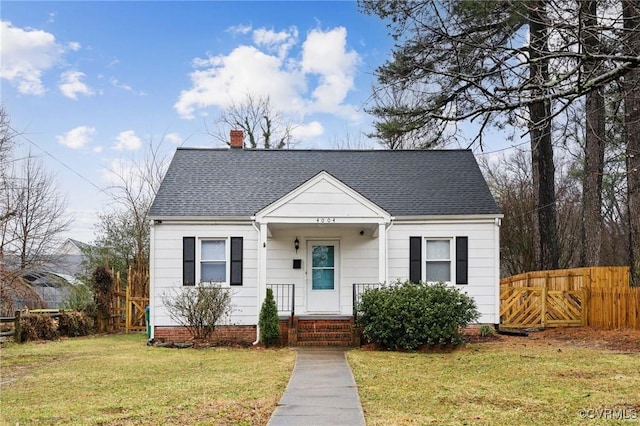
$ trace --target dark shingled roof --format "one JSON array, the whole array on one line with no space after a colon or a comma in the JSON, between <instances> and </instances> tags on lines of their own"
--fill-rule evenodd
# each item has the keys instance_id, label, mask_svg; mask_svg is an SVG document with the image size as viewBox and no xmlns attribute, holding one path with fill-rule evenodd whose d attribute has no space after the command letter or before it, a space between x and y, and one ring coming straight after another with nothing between
<instances>
[{"instance_id":1,"label":"dark shingled roof","mask_svg":"<svg viewBox=\"0 0 640 426\"><path fill-rule=\"evenodd\" d=\"M200 217L251 216L296 188L322 171L327 172L394 216L499 214L500 210L496 204L480 171L473 154L470 150L425 150L421 151L359 150L271 150L178 148L175 154L150 210L150 217Z\"/></svg>"}]
</instances>

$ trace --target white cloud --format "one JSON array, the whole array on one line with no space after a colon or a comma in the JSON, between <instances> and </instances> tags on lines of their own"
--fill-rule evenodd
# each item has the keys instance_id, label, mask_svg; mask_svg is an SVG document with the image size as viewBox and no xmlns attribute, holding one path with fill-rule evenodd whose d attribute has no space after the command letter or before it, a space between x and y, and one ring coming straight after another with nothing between
<instances>
[{"instance_id":1,"label":"white cloud","mask_svg":"<svg viewBox=\"0 0 640 426\"><path fill-rule=\"evenodd\" d=\"M120 83L117 79L112 77L109 81L113 87L119 88L126 91L142 96L146 96L146 93L141 91L137 91L133 89L130 85L124 83Z\"/></svg>"},{"instance_id":2,"label":"white cloud","mask_svg":"<svg viewBox=\"0 0 640 426\"><path fill-rule=\"evenodd\" d=\"M247 34L252 31L252 26L250 25L243 25L239 24L241 25L237 25L229 27L226 31L233 34L239 34L243 35Z\"/></svg>"},{"instance_id":3,"label":"white cloud","mask_svg":"<svg viewBox=\"0 0 640 426\"><path fill-rule=\"evenodd\" d=\"M68 48L73 51L77 51L81 49L81 44L78 42L72 42L68 43Z\"/></svg>"},{"instance_id":4,"label":"white cloud","mask_svg":"<svg viewBox=\"0 0 640 426\"><path fill-rule=\"evenodd\" d=\"M197 58L194 62L194 66L201 68L191 73L192 88L181 91L179 98L174 107L183 118L193 118L195 110L215 106L224 108L232 103L242 102L248 93L258 97L269 96L274 105L285 110L296 110L303 106L303 101L298 94L304 87L304 77L297 72L284 69L283 60L275 56L266 54L252 46L241 46L233 50L228 56L221 55L205 59Z\"/></svg>"},{"instance_id":5,"label":"white cloud","mask_svg":"<svg viewBox=\"0 0 640 426\"><path fill-rule=\"evenodd\" d=\"M98 146L94 147L92 151L95 153L101 153L103 151L103 147L101 146Z\"/></svg>"},{"instance_id":6,"label":"white cloud","mask_svg":"<svg viewBox=\"0 0 640 426\"><path fill-rule=\"evenodd\" d=\"M124 150L135 151L140 149L142 145L142 142L140 138L136 136L134 130L128 130L126 131L120 132L116 139L116 143L114 146L115 149L120 151Z\"/></svg>"},{"instance_id":7,"label":"white cloud","mask_svg":"<svg viewBox=\"0 0 640 426\"><path fill-rule=\"evenodd\" d=\"M302 124L295 126L292 130L292 136L296 139L303 141L314 138L320 136L324 133L324 128L320 122L316 121L313 121L308 123Z\"/></svg>"},{"instance_id":8,"label":"white cloud","mask_svg":"<svg viewBox=\"0 0 640 426\"><path fill-rule=\"evenodd\" d=\"M183 140L183 139L179 134L175 133L169 133L165 135L164 134L164 139L172 143L177 145L182 144Z\"/></svg>"},{"instance_id":9,"label":"white cloud","mask_svg":"<svg viewBox=\"0 0 640 426\"><path fill-rule=\"evenodd\" d=\"M255 30L253 34L253 40L256 45L264 47L269 51L277 52L279 58L284 58L292 47L296 45L298 41L298 31L296 27L291 27L289 31L284 31L276 32L272 30L268 30L263 28Z\"/></svg>"},{"instance_id":10,"label":"white cloud","mask_svg":"<svg viewBox=\"0 0 640 426\"><path fill-rule=\"evenodd\" d=\"M352 119L359 119L360 115L353 106L345 103L346 96L354 87L354 80L360 58L356 51L348 49L346 40L347 32L345 28L339 27L325 31L317 29L308 33L299 51L293 49L299 45L297 28L292 27L287 30L277 31L262 28L253 30L252 37L254 45L241 45L228 54L213 55L205 58L194 58L193 63L194 71L190 74L191 86L181 92L174 106L179 115L185 118L193 118L197 115L205 115L209 107L225 108L234 103L242 103L248 94L257 97L269 97L273 107L277 110L298 116L296 121L303 119L306 114L319 112L338 115Z\"/></svg>"},{"instance_id":11,"label":"white cloud","mask_svg":"<svg viewBox=\"0 0 640 426\"><path fill-rule=\"evenodd\" d=\"M0 21L0 38L2 42L0 46L0 77L7 80L16 85L20 93L40 95L46 92L41 80L43 73L56 65L59 61L64 50L56 41L53 35L45 31L32 29L25 29L14 27L10 21Z\"/></svg>"},{"instance_id":12,"label":"white cloud","mask_svg":"<svg viewBox=\"0 0 640 426\"><path fill-rule=\"evenodd\" d=\"M61 136L56 136L59 143L69 148L74 149L78 149L83 147L90 142L96 133L96 129L92 127L84 126L79 126L67 132Z\"/></svg>"},{"instance_id":13,"label":"white cloud","mask_svg":"<svg viewBox=\"0 0 640 426\"><path fill-rule=\"evenodd\" d=\"M346 39L347 31L343 26L328 31L314 30L309 33L303 45L302 69L307 73L318 74L321 80L312 95L315 100L314 110L324 112L332 112L340 105L354 85L354 79L359 57L355 50L347 51L346 46Z\"/></svg>"},{"instance_id":14,"label":"white cloud","mask_svg":"<svg viewBox=\"0 0 640 426\"><path fill-rule=\"evenodd\" d=\"M81 81L86 75L80 71L67 71L61 74L61 78L59 88L64 96L72 99L77 100L77 95L82 94L88 96L94 95L94 91Z\"/></svg>"}]
</instances>

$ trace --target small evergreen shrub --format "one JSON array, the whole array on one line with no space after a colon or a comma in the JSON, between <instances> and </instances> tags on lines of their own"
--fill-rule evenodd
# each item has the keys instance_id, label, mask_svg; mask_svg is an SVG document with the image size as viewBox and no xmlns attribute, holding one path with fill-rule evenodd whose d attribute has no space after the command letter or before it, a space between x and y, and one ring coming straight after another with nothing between
<instances>
[{"instance_id":1,"label":"small evergreen shrub","mask_svg":"<svg viewBox=\"0 0 640 426\"><path fill-rule=\"evenodd\" d=\"M53 340L58 337L57 324L55 320L47 314L25 314L20 317L21 337L21 341L44 340Z\"/></svg>"},{"instance_id":2,"label":"small evergreen shrub","mask_svg":"<svg viewBox=\"0 0 640 426\"><path fill-rule=\"evenodd\" d=\"M363 327L363 334L365 338L388 349L414 350L424 345L457 345L464 342L459 330L480 317L474 300L457 289L441 283L434 284L412 283L408 281L403 283L398 281L396 285L367 290L363 294L358 308L362 313L357 324Z\"/></svg>"},{"instance_id":3,"label":"small evergreen shrub","mask_svg":"<svg viewBox=\"0 0 640 426\"><path fill-rule=\"evenodd\" d=\"M58 318L58 334L62 336L73 337L89 335L93 328L94 323L92 318L83 312L75 312L62 312Z\"/></svg>"},{"instance_id":4,"label":"small evergreen shrub","mask_svg":"<svg viewBox=\"0 0 640 426\"><path fill-rule=\"evenodd\" d=\"M260 341L267 347L281 344L280 343L280 333L278 313L276 304L274 298L272 289L267 289L266 297L262 305L259 317Z\"/></svg>"}]
</instances>

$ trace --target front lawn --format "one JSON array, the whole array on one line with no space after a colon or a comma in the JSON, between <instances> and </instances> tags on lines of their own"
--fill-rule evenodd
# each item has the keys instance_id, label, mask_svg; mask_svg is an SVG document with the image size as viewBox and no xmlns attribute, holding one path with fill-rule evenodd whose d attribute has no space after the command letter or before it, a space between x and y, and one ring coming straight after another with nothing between
<instances>
[{"instance_id":1,"label":"front lawn","mask_svg":"<svg viewBox=\"0 0 640 426\"><path fill-rule=\"evenodd\" d=\"M12 344L1 349L0 424L81 424L86 425L99 424L120 425L145 424L262 425L266 424L286 386L295 361L295 353L287 349L276 350L211 348L203 349L171 349L145 346L146 336L137 334L88 337L41 343Z\"/></svg>"},{"instance_id":2,"label":"front lawn","mask_svg":"<svg viewBox=\"0 0 640 426\"><path fill-rule=\"evenodd\" d=\"M613 340L600 340L604 333L592 331L578 339L553 330L551 339L539 338L543 333L527 338L504 338L491 342L471 344L450 353L409 353L361 350L350 350L347 356L355 376L368 425L452 424L457 425L560 425L637 424L640 412L640 333L616 334ZM198 349L171 349L146 347L144 335L114 335L71 339L56 342L15 344L0 349L0 424L34 424L133 425L138 424L265 425L284 391L294 365L295 352L288 349L277 350L216 348Z\"/></svg>"},{"instance_id":3,"label":"front lawn","mask_svg":"<svg viewBox=\"0 0 640 426\"><path fill-rule=\"evenodd\" d=\"M407 353L357 350L348 352L348 359L354 374L368 425L450 424L455 425L558 425L637 424L640 418L640 339L622 351L614 351L593 346L575 345L570 341L548 340L534 340L530 338L502 338L496 342L472 344L450 353Z\"/></svg>"}]
</instances>

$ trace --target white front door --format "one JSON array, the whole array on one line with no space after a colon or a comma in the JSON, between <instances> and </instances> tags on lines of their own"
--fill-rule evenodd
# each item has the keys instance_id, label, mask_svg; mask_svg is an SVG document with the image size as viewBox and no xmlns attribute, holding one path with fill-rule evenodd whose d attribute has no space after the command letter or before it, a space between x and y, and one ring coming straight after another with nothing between
<instances>
[{"instance_id":1,"label":"white front door","mask_svg":"<svg viewBox=\"0 0 640 426\"><path fill-rule=\"evenodd\" d=\"M307 311L310 313L339 313L340 309L339 296L339 279L340 275L339 262L339 241L309 241L308 245L307 276Z\"/></svg>"}]
</instances>

